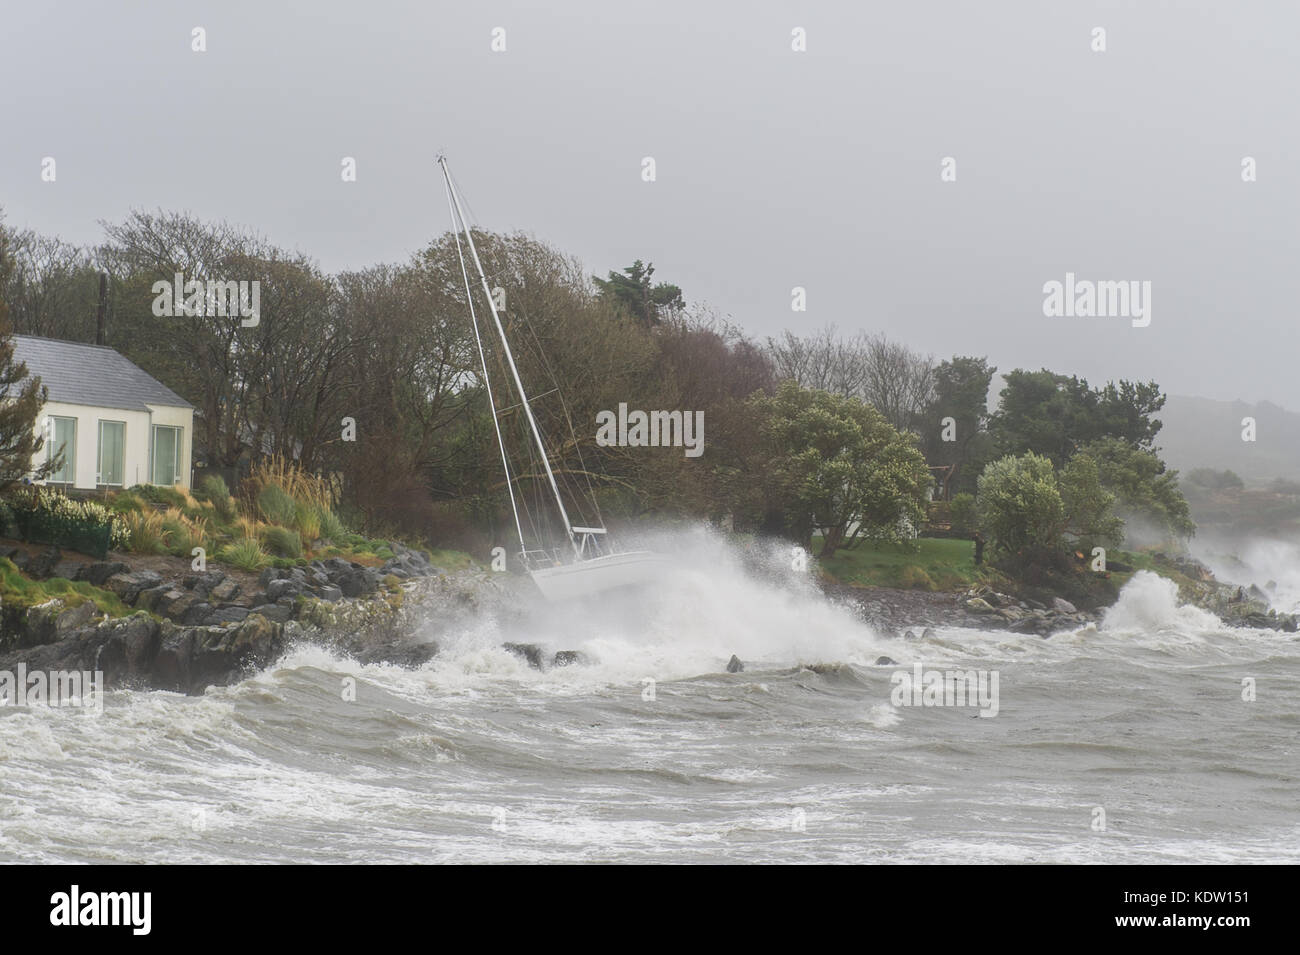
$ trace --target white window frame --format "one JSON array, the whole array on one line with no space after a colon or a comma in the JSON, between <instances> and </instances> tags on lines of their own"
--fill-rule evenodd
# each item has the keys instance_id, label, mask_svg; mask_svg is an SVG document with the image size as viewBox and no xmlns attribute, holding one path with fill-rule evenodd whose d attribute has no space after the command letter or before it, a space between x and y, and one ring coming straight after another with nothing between
<instances>
[{"instance_id":1,"label":"white window frame","mask_svg":"<svg viewBox=\"0 0 1300 955\"><path fill-rule=\"evenodd\" d=\"M50 425L50 431L47 446L47 463L54 459L57 449L55 445L55 441L57 434L57 422L62 421L72 421L72 435L67 449L69 454L65 456L65 467L71 476L66 480L60 480L51 475L46 479L46 483L65 485L76 485L76 449L79 418L74 416L58 415L49 415Z\"/></svg>"},{"instance_id":2,"label":"white window frame","mask_svg":"<svg viewBox=\"0 0 1300 955\"><path fill-rule=\"evenodd\" d=\"M184 429L180 426L152 424L150 435L150 454L149 471L150 483L159 486L173 487L180 482L180 464ZM174 457L172 471L173 476L172 481L165 485L158 485L154 479L156 475L157 430L166 429L176 433L174 448Z\"/></svg>"},{"instance_id":3,"label":"white window frame","mask_svg":"<svg viewBox=\"0 0 1300 955\"><path fill-rule=\"evenodd\" d=\"M127 422L113 419L98 419L97 448L97 460L96 485L103 487L124 487L126 477L125 472L127 456L126 452L127 432ZM103 429L104 424L115 424L121 426L122 442L121 440L122 468L121 482L111 483L103 481L103 456L104 452Z\"/></svg>"}]
</instances>

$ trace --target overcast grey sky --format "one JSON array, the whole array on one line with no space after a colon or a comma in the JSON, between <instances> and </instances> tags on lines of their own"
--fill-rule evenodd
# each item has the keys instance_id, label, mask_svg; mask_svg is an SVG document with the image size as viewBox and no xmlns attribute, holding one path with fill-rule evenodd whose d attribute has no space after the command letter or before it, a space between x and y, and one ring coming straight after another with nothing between
<instances>
[{"instance_id":1,"label":"overcast grey sky","mask_svg":"<svg viewBox=\"0 0 1300 955\"><path fill-rule=\"evenodd\" d=\"M934 355L985 354L1001 369L1046 366L1090 378L1156 378L1169 392L1300 406L1294 327L1300 255L1299 7L1293 2L783 2L276 2L78 2L5 0L0 45L0 200L10 224L89 243L101 239L98 219L121 219L131 207L181 209L254 227L278 244L310 253L332 271L403 259L449 225L434 158L444 148L480 226L530 232L579 258L598 275L639 258L655 262L657 273L758 336L834 323L845 331L880 331ZM1082 279L1151 281L1151 324L1142 329L1123 318L1045 318L1042 285L1070 271ZM340 181L341 157L357 158L357 182ZM808 311L791 312L791 287L807 288ZM958 181L940 182L940 160L955 157ZM1257 159L1258 182L1241 181L1242 157ZM206 29L207 53L191 52L191 29ZM40 181L44 156L57 159L57 182ZM655 157L658 181L641 181L642 157ZM791 51L792 28L807 30L807 52ZM506 52L491 52L492 28L506 29ZM1092 29L1105 27L1107 51L1092 52Z\"/></svg>"}]
</instances>

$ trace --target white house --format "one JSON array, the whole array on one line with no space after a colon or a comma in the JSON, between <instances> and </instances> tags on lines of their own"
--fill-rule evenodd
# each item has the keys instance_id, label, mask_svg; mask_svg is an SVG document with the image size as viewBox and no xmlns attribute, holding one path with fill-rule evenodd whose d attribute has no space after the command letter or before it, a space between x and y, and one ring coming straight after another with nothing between
<instances>
[{"instance_id":1,"label":"white house","mask_svg":"<svg viewBox=\"0 0 1300 955\"><path fill-rule=\"evenodd\" d=\"M190 486L194 408L190 404L109 347L19 335L13 335L15 359L26 363L29 374L39 376L48 393L48 400L36 420L47 438L41 453L48 461L61 450L65 451L62 468L43 482L51 485L88 490L148 484Z\"/></svg>"}]
</instances>

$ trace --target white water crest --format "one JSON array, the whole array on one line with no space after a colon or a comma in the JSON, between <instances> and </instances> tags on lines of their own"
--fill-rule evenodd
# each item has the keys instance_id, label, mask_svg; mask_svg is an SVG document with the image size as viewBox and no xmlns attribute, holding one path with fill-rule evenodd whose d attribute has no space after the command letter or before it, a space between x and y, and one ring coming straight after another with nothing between
<instances>
[{"instance_id":1,"label":"white water crest","mask_svg":"<svg viewBox=\"0 0 1300 955\"><path fill-rule=\"evenodd\" d=\"M1110 631L1124 631L1139 635L1171 632L1189 634L1223 629L1223 624L1214 614L1179 602L1177 585L1172 581L1148 571L1139 571L1124 587L1115 604L1105 612L1102 623L1103 629Z\"/></svg>"}]
</instances>

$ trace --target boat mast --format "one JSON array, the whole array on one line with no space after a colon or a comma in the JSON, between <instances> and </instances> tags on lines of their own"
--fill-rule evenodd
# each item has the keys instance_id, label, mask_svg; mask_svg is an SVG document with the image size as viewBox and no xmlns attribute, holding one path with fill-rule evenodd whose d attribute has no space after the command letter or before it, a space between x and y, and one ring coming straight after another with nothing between
<instances>
[{"instance_id":1,"label":"boat mast","mask_svg":"<svg viewBox=\"0 0 1300 955\"><path fill-rule=\"evenodd\" d=\"M449 192L460 226L463 230L497 330L502 343L507 362L518 391L533 436L537 446L562 519L567 537L576 554L581 552L561 497L548 456L500 319L492 292L489 286L476 249L471 230L468 226L444 156L437 160L442 168Z\"/></svg>"},{"instance_id":2,"label":"boat mast","mask_svg":"<svg viewBox=\"0 0 1300 955\"><path fill-rule=\"evenodd\" d=\"M527 545L524 538L510 472L510 468L498 419L487 366L472 296L472 291L459 235L459 229L453 231L469 306L472 324L490 406L491 414L500 451L513 515L520 543L521 555L527 551ZM444 165L444 176L447 181L449 207L454 226L457 220L456 210L452 200L451 184Z\"/></svg>"}]
</instances>

